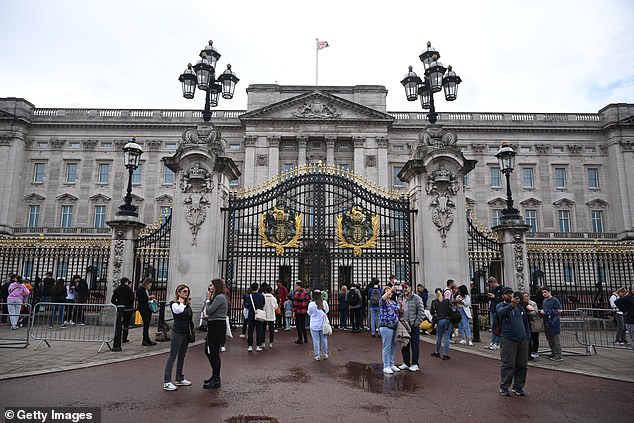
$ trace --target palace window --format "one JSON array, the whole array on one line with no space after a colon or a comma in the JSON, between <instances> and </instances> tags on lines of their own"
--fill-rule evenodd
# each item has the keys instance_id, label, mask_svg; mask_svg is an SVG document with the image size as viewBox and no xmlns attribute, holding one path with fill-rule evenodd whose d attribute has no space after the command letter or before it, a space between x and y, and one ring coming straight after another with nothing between
<instances>
[{"instance_id":1,"label":"palace window","mask_svg":"<svg viewBox=\"0 0 634 423\"><path fill-rule=\"evenodd\" d=\"M66 168L66 183L76 183L77 179L77 164L75 163L67 163Z\"/></svg>"},{"instance_id":2,"label":"palace window","mask_svg":"<svg viewBox=\"0 0 634 423\"><path fill-rule=\"evenodd\" d=\"M134 171L132 175L132 183L135 184L141 184L142 169L142 165L140 163L139 165Z\"/></svg>"},{"instance_id":3,"label":"palace window","mask_svg":"<svg viewBox=\"0 0 634 423\"><path fill-rule=\"evenodd\" d=\"M110 165L107 163L100 163L98 169L99 169L98 180L99 184L104 184L108 183L109 179L109 171Z\"/></svg>"},{"instance_id":4,"label":"palace window","mask_svg":"<svg viewBox=\"0 0 634 423\"><path fill-rule=\"evenodd\" d=\"M173 185L174 183L174 172L166 166L163 166L163 184L168 185Z\"/></svg>"},{"instance_id":5,"label":"palace window","mask_svg":"<svg viewBox=\"0 0 634 423\"><path fill-rule=\"evenodd\" d=\"M528 232L537 232L537 211L535 210L526 210L525 220L526 224L530 225Z\"/></svg>"},{"instance_id":6,"label":"palace window","mask_svg":"<svg viewBox=\"0 0 634 423\"><path fill-rule=\"evenodd\" d=\"M94 222L94 227L97 228L105 228L106 226L106 206L104 205L97 205L96 207L95 205Z\"/></svg>"},{"instance_id":7,"label":"palace window","mask_svg":"<svg viewBox=\"0 0 634 423\"><path fill-rule=\"evenodd\" d=\"M600 233L604 232L603 213L603 211L599 210L593 210L591 211L592 231L595 233Z\"/></svg>"},{"instance_id":8,"label":"palace window","mask_svg":"<svg viewBox=\"0 0 634 423\"><path fill-rule=\"evenodd\" d=\"M524 188L533 188L534 186L534 169L529 167L524 167L526 168L522 168L523 184Z\"/></svg>"},{"instance_id":9,"label":"palace window","mask_svg":"<svg viewBox=\"0 0 634 423\"><path fill-rule=\"evenodd\" d=\"M500 209L493 209L492 212L492 226L496 226L500 224L502 215L502 210Z\"/></svg>"},{"instance_id":10,"label":"palace window","mask_svg":"<svg viewBox=\"0 0 634 423\"><path fill-rule=\"evenodd\" d=\"M561 167L559 167L554 169L555 171L555 184L556 188L565 188L567 183L566 178L566 169Z\"/></svg>"},{"instance_id":11,"label":"palace window","mask_svg":"<svg viewBox=\"0 0 634 423\"><path fill-rule=\"evenodd\" d=\"M491 167L490 169L491 183L491 187L494 188L500 188L501 186L501 175L499 167Z\"/></svg>"},{"instance_id":12,"label":"palace window","mask_svg":"<svg viewBox=\"0 0 634 423\"><path fill-rule=\"evenodd\" d=\"M44 177L44 173L45 167L44 163L35 163L34 165L33 182L36 183L43 183Z\"/></svg>"},{"instance_id":13,"label":"palace window","mask_svg":"<svg viewBox=\"0 0 634 423\"><path fill-rule=\"evenodd\" d=\"M39 205L29 205L28 210L28 217L27 226L30 228L34 228L39 227L40 207Z\"/></svg>"},{"instance_id":14,"label":"palace window","mask_svg":"<svg viewBox=\"0 0 634 423\"><path fill-rule=\"evenodd\" d=\"M599 177L598 168L588 168L587 170L588 184L588 188L593 189L598 189L599 187Z\"/></svg>"},{"instance_id":15,"label":"palace window","mask_svg":"<svg viewBox=\"0 0 634 423\"><path fill-rule=\"evenodd\" d=\"M63 205L61 210L61 214L60 225L63 228L69 228L72 226L73 216L73 206L71 205Z\"/></svg>"},{"instance_id":16,"label":"palace window","mask_svg":"<svg viewBox=\"0 0 634 423\"><path fill-rule=\"evenodd\" d=\"M404 187L405 183L399 179L398 175L402 169L402 166L395 166L391 169L393 169L393 186L396 187Z\"/></svg>"},{"instance_id":17,"label":"palace window","mask_svg":"<svg viewBox=\"0 0 634 423\"><path fill-rule=\"evenodd\" d=\"M559 210L558 212L559 222L559 226L560 232L565 233L570 232L571 230L570 217L570 211L568 210Z\"/></svg>"}]
</instances>

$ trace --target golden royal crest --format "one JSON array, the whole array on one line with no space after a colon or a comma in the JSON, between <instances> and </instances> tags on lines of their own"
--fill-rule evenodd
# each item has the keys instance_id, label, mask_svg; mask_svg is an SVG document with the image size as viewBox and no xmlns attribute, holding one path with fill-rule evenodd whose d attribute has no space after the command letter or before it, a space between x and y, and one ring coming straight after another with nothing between
<instances>
[{"instance_id":1,"label":"golden royal crest","mask_svg":"<svg viewBox=\"0 0 634 423\"><path fill-rule=\"evenodd\" d=\"M339 240L339 246L345 248L352 248L355 256L360 256L363 249L371 248L375 247L378 234L378 223L379 219L377 215L372 215L368 212L357 206L353 206L351 210L337 216L337 233Z\"/></svg>"},{"instance_id":2,"label":"golden royal crest","mask_svg":"<svg viewBox=\"0 0 634 423\"><path fill-rule=\"evenodd\" d=\"M276 207L264 213L260 217L260 224L259 233L265 247L274 247L277 255L282 255L285 248L294 247L298 245L303 226L302 221L301 214L296 214L292 211L288 212L281 208Z\"/></svg>"}]
</instances>

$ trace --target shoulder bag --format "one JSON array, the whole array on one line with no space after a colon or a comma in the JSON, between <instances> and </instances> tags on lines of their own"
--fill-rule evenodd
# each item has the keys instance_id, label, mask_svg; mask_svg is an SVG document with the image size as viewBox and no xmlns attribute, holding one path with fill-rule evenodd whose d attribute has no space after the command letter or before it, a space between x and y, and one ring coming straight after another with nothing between
<instances>
[{"instance_id":1,"label":"shoulder bag","mask_svg":"<svg viewBox=\"0 0 634 423\"><path fill-rule=\"evenodd\" d=\"M253 308L254 308L255 316L255 320L261 322L265 322L266 320L266 314L264 310L256 308L253 299L252 295L250 295L251 300Z\"/></svg>"},{"instance_id":2,"label":"shoulder bag","mask_svg":"<svg viewBox=\"0 0 634 423\"><path fill-rule=\"evenodd\" d=\"M529 321L530 327L532 333L536 333L545 332L544 319L540 316L538 315Z\"/></svg>"},{"instance_id":3,"label":"shoulder bag","mask_svg":"<svg viewBox=\"0 0 634 423\"><path fill-rule=\"evenodd\" d=\"M151 312L152 313L156 313L159 311L159 307L157 301L155 300L150 300L148 303L149 308Z\"/></svg>"},{"instance_id":4,"label":"shoulder bag","mask_svg":"<svg viewBox=\"0 0 634 423\"><path fill-rule=\"evenodd\" d=\"M332 328L328 317L326 313L324 311L324 315L322 327L322 333L326 336L327 336L332 334Z\"/></svg>"}]
</instances>

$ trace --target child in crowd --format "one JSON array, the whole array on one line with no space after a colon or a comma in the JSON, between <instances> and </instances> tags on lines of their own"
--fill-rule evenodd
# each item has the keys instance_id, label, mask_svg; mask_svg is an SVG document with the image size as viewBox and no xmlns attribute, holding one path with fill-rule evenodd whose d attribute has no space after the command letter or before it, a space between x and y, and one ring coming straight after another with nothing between
<instances>
[{"instance_id":1,"label":"child in crowd","mask_svg":"<svg viewBox=\"0 0 634 423\"><path fill-rule=\"evenodd\" d=\"M284 314L285 322L285 331L289 331L290 330L290 326L292 315L292 305L291 294L289 294L286 300L283 305Z\"/></svg>"}]
</instances>

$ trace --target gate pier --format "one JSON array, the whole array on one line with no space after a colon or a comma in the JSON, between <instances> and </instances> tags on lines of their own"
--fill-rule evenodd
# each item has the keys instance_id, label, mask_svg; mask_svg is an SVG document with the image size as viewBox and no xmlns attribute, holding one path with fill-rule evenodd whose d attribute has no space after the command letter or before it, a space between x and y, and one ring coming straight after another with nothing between
<instances>
[{"instance_id":1,"label":"gate pier","mask_svg":"<svg viewBox=\"0 0 634 423\"><path fill-rule=\"evenodd\" d=\"M226 142L222 139L220 130L209 124L184 131L181 142L174 156L163 158L164 164L174 172L178 186L174 193L172 212L172 225L169 267L169 278L167 286L167 301L172 297L176 285L183 283L190 285L192 300L196 304L200 302L210 280L223 274L221 267L223 236L223 223L221 210L226 204L228 193L228 181L239 177L240 173L234 162L226 156Z\"/></svg>"},{"instance_id":2,"label":"gate pier","mask_svg":"<svg viewBox=\"0 0 634 423\"><path fill-rule=\"evenodd\" d=\"M417 211L414 220L414 248L419 258L416 273L419 279L414 283L422 283L429 287L444 286L444 282L449 278L453 279L459 284L469 284L468 249L464 229L467 225L466 216L466 203L463 188L463 177L475 168L476 160L467 160L457 146L457 134L446 131L439 125L429 125L419 136L418 141L414 143L411 158L398 175L400 179L408 183L413 208Z\"/></svg>"}]
</instances>

